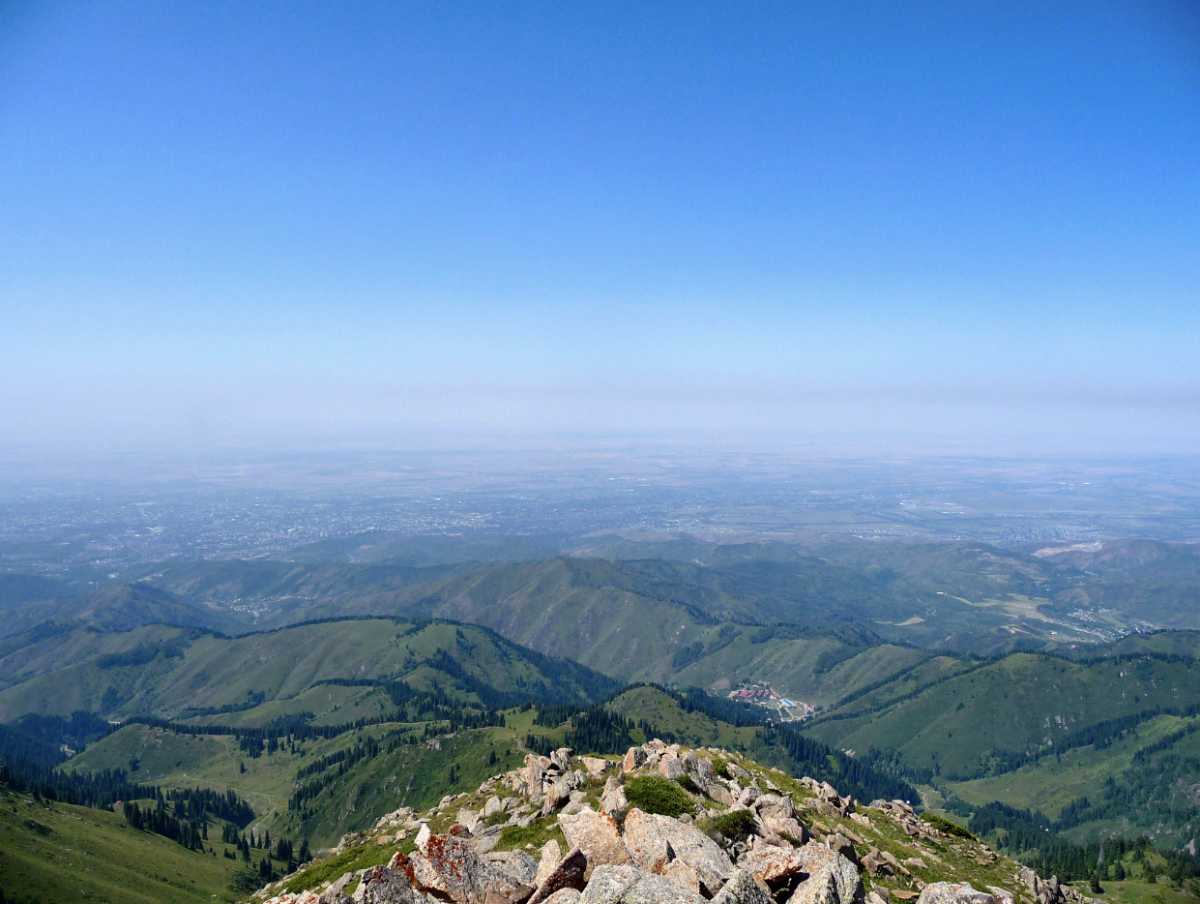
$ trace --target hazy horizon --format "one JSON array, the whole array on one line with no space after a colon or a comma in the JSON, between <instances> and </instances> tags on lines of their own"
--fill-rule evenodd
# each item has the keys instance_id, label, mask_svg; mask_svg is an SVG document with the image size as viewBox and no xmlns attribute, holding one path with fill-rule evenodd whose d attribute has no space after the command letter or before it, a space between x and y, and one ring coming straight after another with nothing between
<instances>
[{"instance_id":1,"label":"hazy horizon","mask_svg":"<svg viewBox=\"0 0 1200 904\"><path fill-rule=\"evenodd\" d=\"M572 446L632 441L813 449L822 454L1200 455L1200 254L1200 63L1200 15L1191 3L1061 4L1042 11L996 4L841 7L471 8L382 4L163 5L131 3L0 6L0 283L5 325L0 334L0 455L25 461L97 461L141 452L185 460L206 450Z\"/></svg>"}]
</instances>

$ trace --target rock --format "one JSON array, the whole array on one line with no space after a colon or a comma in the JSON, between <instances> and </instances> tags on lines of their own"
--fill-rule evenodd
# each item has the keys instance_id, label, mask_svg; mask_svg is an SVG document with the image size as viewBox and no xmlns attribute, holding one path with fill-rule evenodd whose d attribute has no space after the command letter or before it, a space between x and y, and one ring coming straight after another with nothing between
<instances>
[{"instance_id":1,"label":"rock","mask_svg":"<svg viewBox=\"0 0 1200 904\"><path fill-rule=\"evenodd\" d=\"M317 899L317 904L341 904L349 899L344 893L345 889L354 877L355 873L345 873L329 885L320 895ZM390 863L388 868L395 869Z\"/></svg>"},{"instance_id":2,"label":"rock","mask_svg":"<svg viewBox=\"0 0 1200 904\"><path fill-rule=\"evenodd\" d=\"M647 753L645 749L641 747L634 746L629 748L622 761L622 768L624 772L631 773L645 764L647 759Z\"/></svg>"},{"instance_id":3,"label":"rock","mask_svg":"<svg viewBox=\"0 0 1200 904\"><path fill-rule=\"evenodd\" d=\"M356 904L427 904L433 900L416 890L403 872L382 866L377 866L367 870L363 875L358 887L351 899Z\"/></svg>"},{"instance_id":4,"label":"rock","mask_svg":"<svg viewBox=\"0 0 1200 904\"><path fill-rule=\"evenodd\" d=\"M607 779L600 801L601 807L603 811L619 819L623 817L629 806L623 787L615 774Z\"/></svg>"},{"instance_id":5,"label":"rock","mask_svg":"<svg viewBox=\"0 0 1200 904\"><path fill-rule=\"evenodd\" d=\"M682 760L676 755L672 753L666 753L660 759L658 763L658 771L665 778L672 780L677 780L685 775L685 771Z\"/></svg>"},{"instance_id":6,"label":"rock","mask_svg":"<svg viewBox=\"0 0 1200 904\"><path fill-rule=\"evenodd\" d=\"M588 807L575 814L559 814L558 823L569 845L580 849L587 860L589 873L599 865L617 865L629 863L630 858L616 822L611 815L598 813Z\"/></svg>"},{"instance_id":7,"label":"rock","mask_svg":"<svg viewBox=\"0 0 1200 904\"><path fill-rule=\"evenodd\" d=\"M608 760L600 757L582 756L580 760L589 777L593 779L597 779L603 776L613 764Z\"/></svg>"},{"instance_id":8,"label":"rock","mask_svg":"<svg viewBox=\"0 0 1200 904\"><path fill-rule=\"evenodd\" d=\"M480 813L481 818L486 819L490 818L504 812L506 808L505 801L497 796L492 795L485 804Z\"/></svg>"},{"instance_id":9,"label":"rock","mask_svg":"<svg viewBox=\"0 0 1200 904\"><path fill-rule=\"evenodd\" d=\"M537 889L527 904L538 904L552 899L558 892L566 890L582 890L585 886L585 875L587 871L588 861L580 849L576 847L552 869L538 884Z\"/></svg>"},{"instance_id":10,"label":"rock","mask_svg":"<svg viewBox=\"0 0 1200 904\"><path fill-rule=\"evenodd\" d=\"M704 899L688 892L666 878L646 873L631 866L605 865L599 866L578 900L578 904L704 904Z\"/></svg>"},{"instance_id":11,"label":"rock","mask_svg":"<svg viewBox=\"0 0 1200 904\"><path fill-rule=\"evenodd\" d=\"M705 793L712 799L720 803L726 807L732 807L735 802L735 796L731 790L718 782L714 781L704 786Z\"/></svg>"},{"instance_id":12,"label":"rock","mask_svg":"<svg viewBox=\"0 0 1200 904\"><path fill-rule=\"evenodd\" d=\"M751 807L755 802L759 796L759 789L753 786L750 786L743 789L739 794L737 798L737 805L743 807Z\"/></svg>"},{"instance_id":13,"label":"rock","mask_svg":"<svg viewBox=\"0 0 1200 904\"><path fill-rule=\"evenodd\" d=\"M540 851L540 857L534 880L535 886L540 886L550 874L554 871L561 859L561 852L559 844L556 840L551 839L544 844Z\"/></svg>"},{"instance_id":14,"label":"rock","mask_svg":"<svg viewBox=\"0 0 1200 904\"><path fill-rule=\"evenodd\" d=\"M551 781L547 781L543 786L543 791L545 798L543 809L543 815L547 815L565 803L569 798L572 788L570 779L565 775L559 775Z\"/></svg>"},{"instance_id":15,"label":"rock","mask_svg":"<svg viewBox=\"0 0 1200 904\"><path fill-rule=\"evenodd\" d=\"M576 904L580 899L580 892L575 889L562 889L545 899L541 904Z\"/></svg>"},{"instance_id":16,"label":"rock","mask_svg":"<svg viewBox=\"0 0 1200 904\"><path fill-rule=\"evenodd\" d=\"M773 899L764 888L757 883L750 873L743 869L735 869L721 890L712 900L712 904L774 904Z\"/></svg>"},{"instance_id":17,"label":"rock","mask_svg":"<svg viewBox=\"0 0 1200 904\"><path fill-rule=\"evenodd\" d=\"M624 825L624 843L633 862L642 869L657 872L665 868L671 859L676 857L695 870L702 888L710 895L715 894L733 870L733 865L726 853L710 838L695 827L665 816L646 813L634 807L627 814Z\"/></svg>"},{"instance_id":18,"label":"rock","mask_svg":"<svg viewBox=\"0 0 1200 904\"><path fill-rule=\"evenodd\" d=\"M700 878L696 870L681 860L673 858L660 873L664 878L690 893L698 895L702 892Z\"/></svg>"},{"instance_id":19,"label":"rock","mask_svg":"<svg viewBox=\"0 0 1200 904\"><path fill-rule=\"evenodd\" d=\"M424 850L425 845L432 836L432 832L427 823L421 823L420 827L414 840L415 846L418 850Z\"/></svg>"},{"instance_id":20,"label":"rock","mask_svg":"<svg viewBox=\"0 0 1200 904\"><path fill-rule=\"evenodd\" d=\"M475 834L480 824L481 819L480 814L467 808L459 809L456 819L456 822L468 830L471 834Z\"/></svg>"},{"instance_id":21,"label":"rock","mask_svg":"<svg viewBox=\"0 0 1200 904\"><path fill-rule=\"evenodd\" d=\"M533 886L510 875L496 864L488 862L478 855L466 840L450 835L444 836L432 835L421 851L413 854L409 859L411 874L415 884L457 904L516 904L531 896ZM528 857L531 878L535 868Z\"/></svg>"},{"instance_id":22,"label":"rock","mask_svg":"<svg viewBox=\"0 0 1200 904\"><path fill-rule=\"evenodd\" d=\"M627 864L618 865L603 864L596 867L579 900L579 904L612 904L621 900L622 893L636 883L643 874L638 869Z\"/></svg>"},{"instance_id":23,"label":"rock","mask_svg":"<svg viewBox=\"0 0 1200 904\"><path fill-rule=\"evenodd\" d=\"M538 867L537 861L522 851L512 850L511 851L491 852L483 855L483 861L493 866L510 877L522 884L531 886L535 885L535 878Z\"/></svg>"},{"instance_id":24,"label":"rock","mask_svg":"<svg viewBox=\"0 0 1200 904\"><path fill-rule=\"evenodd\" d=\"M908 870L901 865L892 853L872 848L861 859L861 866L866 869L872 877L885 876L909 875Z\"/></svg>"},{"instance_id":25,"label":"rock","mask_svg":"<svg viewBox=\"0 0 1200 904\"><path fill-rule=\"evenodd\" d=\"M835 851L841 854L857 866L861 865L859 857L850 839L839 833L832 833L824 839L826 846Z\"/></svg>"},{"instance_id":26,"label":"rock","mask_svg":"<svg viewBox=\"0 0 1200 904\"><path fill-rule=\"evenodd\" d=\"M937 882L926 885L918 899L918 904L997 904L994 896L986 892L979 891L966 883Z\"/></svg>"},{"instance_id":27,"label":"rock","mask_svg":"<svg viewBox=\"0 0 1200 904\"><path fill-rule=\"evenodd\" d=\"M795 850L762 843L758 843L738 860L738 868L748 873L756 880L774 888L780 887L804 872L805 862Z\"/></svg>"},{"instance_id":28,"label":"rock","mask_svg":"<svg viewBox=\"0 0 1200 904\"><path fill-rule=\"evenodd\" d=\"M790 904L861 904L865 897L858 868L844 856L822 844L810 842L796 851L803 864L802 869L810 877L799 885L788 900Z\"/></svg>"},{"instance_id":29,"label":"rock","mask_svg":"<svg viewBox=\"0 0 1200 904\"><path fill-rule=\"evenodd\" d=\"M802 845L810 838L803 825L796 818L774 815L759 816L766 833L789 839L796 845Z\"/></svg>"},{"instance_id":30,"label":"rock","mask_svg":"<svg viewBox=\"0 0 1200 904\"><path fill-rule=\"evenodd\" d=\"M693 779L699 787L707 793L714 778L714 771L710 761L698 756L690 750L683 758L685 770Z\"/></svg>"}]
</instances>

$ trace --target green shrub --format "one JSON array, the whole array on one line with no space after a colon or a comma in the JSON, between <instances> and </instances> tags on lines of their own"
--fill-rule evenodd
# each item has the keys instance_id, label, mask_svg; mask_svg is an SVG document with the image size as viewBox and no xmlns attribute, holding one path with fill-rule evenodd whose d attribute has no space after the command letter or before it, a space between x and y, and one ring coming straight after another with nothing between
<instances>
[{"instance_id":1,"label":"green shrub","mask_svg":"<svg viewBox=\"0 0 1200 904\"><path fill-rule=\"evenodd\" d=\"M700 794L701 790L689 776L684 775L676 780L685 790L694 794Z\"/></svg>"},{"instance_id":2,"label":"green shrub","mask_svg":"<svg viewBox=\"0 0 1200 904\"><path fill-rule=\"evenodd\" d=\"M729 769L727 761L723 758L718 756L713 758L712 763L714 773L719 777L726 779L731 779L732 775Z\"/></svg>"},{"instance_id":3,"label":"green shrub","mask_svg":"<svg viewBox=\"0 0 1200 904\"><path fill-rule=\"evenodd\" d=\"M637 807L646 812L673 817L692 812L696 806L693 799L678 783L655 775L636 776L626 783L624 788L626 796L631 806Z\"/></svg>"},{"instance_id":4,"label":"green shrub","mask_svg":"<svg viewBox=\"0 0 1200 904\"><path fill-rule=\"evenodd\" d=\"M751 811L739 808L699 822L699 827L712 838L719 835L731 841L740 841L748 838L755 833L756 828L755 817Z\"/></svg>"},{"instance_id":5,"label":"green shrub","mask_svg":"<svg viewBox=\"0 0 1200 904\"><path fill-rule=\"evenodd\" d=\"M922 819L936 828L953 836L971 840L977 840L973 834L958 824L937 814L928 812L922 814Z\"/></svg>"}]
</instances>

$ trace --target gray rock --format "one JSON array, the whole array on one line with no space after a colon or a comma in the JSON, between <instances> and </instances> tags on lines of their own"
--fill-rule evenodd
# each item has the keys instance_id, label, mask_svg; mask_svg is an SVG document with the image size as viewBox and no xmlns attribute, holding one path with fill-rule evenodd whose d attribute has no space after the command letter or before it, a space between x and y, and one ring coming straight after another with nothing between
<instances>
[{"instance_id":1,"label":"gray rock","mask_svg":"<svg viewBox=\"0 0 1200 904\"><path fill-rule=\"evenodd\" d=\"M629 806L623 787L617 776L611 775L606 781L600 802L603 811L619 819L623 817Z\"/></svg>"},{"instance_id":2,"label":"gray rock","mask_svg":"<svg viewBox=\"0 0 1200 904\"><path fill-rule=\"evenodd\" d=\"M788 904L863 904L864 892L858 868L844 856L822 844L811 842L796 851L803 865L803 871L810 876L798 886L790 899Z\"/></svg>"},{"instance_id":3,"label":"gray rock","mask_svg":"<svg viewBox=\"0 0 1200 904\"><path fill-rule=\"evenodd\" d=\"M715 894L734 869L728 856L713 840L695 827L665 816L646 813L635 807L627 814L624 825L624 843L634 863L643 869L654 872L664 869L670 860L677 857L695 871L702 886L709 895Z\"/></svg>"},{"instance_id":4,"label":"gray rock","mask_svg":"<svg viewBox=\"0 0 1200 904\"><path fill-rule=\"evenodd\" d=\"M534 884L540 886L554 870L562 858L560 846L556 840L551 839L544 844L540 851L539 861L535 875Z\"/></svg>"},{"instance_id":5,"label":"gray rock","mask_svg":"<svg viewBox=\"0 0 1200 904\"><path fill-rule=\"evenodd\" d=\"M736 869L721 890L712 900L712 904L774 904L773 899L763 887L757 883L750 873L742 869Z\"/></svg>"},{"instance_id":6,"label":"gray rock","mask_svg":"<svg viewBox=\"0 0 1200 904\"><path fill-rule=\"evenodd\" d=\"M433 900L415 889L409 880L402 872L382 866L376 866L365 872L351 900L356 904L428 904Z\"/></svg>"},{"instance_id":7,"label":"gray rock","mask_svg":"<svg viewBox=\"0 0 1200 904\"><path fill-rule=\"evenodd\" d=\"M580 891L573 889L561 889L542 902L542 904L578 904L581 895Z\"/></svg>"},{"instance_id":8,"label":"gray rock","mask_svg":"<svg viewBox=\"0 0 1200 904\"><path fill-rule=\"evenodd\" d=\"M967 883L936 882L926 885L918 899L918 904L996 904L996 898L991 894L977 890Z\"/></svg>"},{"instance_id":9,"label":"gray rock","mask_svg":"<svg viewBox=\"0 0 1200 904\"><path fill-rule=\"evenodd\" d=\"M628 865L620 866L607 865L598 867L578 900L578 904L704 904L704 899L687 891L664 877L650 874Z\"/></svg>"},{"instance_id":10,"label":"gray rock","mask_svg":"<svg viewBox=\"0 0 1200 904\"><path fill-rule=\"evenodd\" d=\"M533 885L538 867L537 862L529 855L522 851L510 850L511 851L491 852L483 855L483 861L493 866L508 876L525 885Z\"/></svg>"}]
</instances>

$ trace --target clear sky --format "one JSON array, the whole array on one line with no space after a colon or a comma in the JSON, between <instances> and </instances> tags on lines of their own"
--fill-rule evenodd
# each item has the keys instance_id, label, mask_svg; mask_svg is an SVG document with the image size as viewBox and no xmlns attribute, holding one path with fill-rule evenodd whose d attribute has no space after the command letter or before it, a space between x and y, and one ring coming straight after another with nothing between
<instances>
[{"instance_id":1,"label":"clear sky","mask_svg":"<svg viewBox=\"0 0 1200 904\"><path fill-rule=\"evenodd\" d=\"M753 3L0 3L0 446L63 451L233 444L426 443L433 437L550 437L680 431L775 440L1031 450L1200 452L1200 5L1194 2Z\"/></svg>"}]
</instances>

